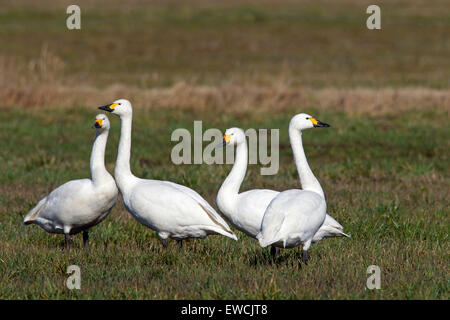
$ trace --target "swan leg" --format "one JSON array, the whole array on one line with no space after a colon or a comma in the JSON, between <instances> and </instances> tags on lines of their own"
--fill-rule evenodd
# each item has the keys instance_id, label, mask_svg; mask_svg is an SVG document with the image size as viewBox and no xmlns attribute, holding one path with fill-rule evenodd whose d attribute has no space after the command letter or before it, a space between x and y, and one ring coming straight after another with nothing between
<instances>
[{"instance_id":1,"label":"swan leg","mask_svg":"<svg viewBox=\"0 0 450 320\"><path fill-rule=\"evenodd\" d=\"M65 234L65 249L68 249L66 250L70 249L70 236L69 234Z\"/></svg>"},{"instance_id":2,"label":"swan leg","mask_svg":"<svg viewBox=\"0 0 450 320\"><path fill-rule=\"evenodd\" d=\"M87 230L83 231L83 245L85 249L88 249L89 233L89 232L90 231Z\"/></svg>"},{"instance_id":3,"label":"swan leg","mask_svg":"<svg viewBox=\"0 0 450 320\"><path fill-rule=\"evenodd\" d=\"M302 260L305 264L306 266L309 259L309 256L307 250L303 250L302 253Z\"/></svg>"},{"instance_id":4,"label":"swan leg","mask_svg":"<svg viewBox=\"0 0 450 320\"><path fill-rule=\"evenodd\" d=\"M182 249L183 245L183 244L182 240L177 240L179 247L180 251Z\"/></svg>"},{"instance_id":5,"label":"swan leg","mask_svg":"<svg viewBox=\"0 0 450 320\"><path fill-rule=\"evenodd\" d=\"M272 246L271 245L270 252L272 259L274 259L279 256L280 252L280 248Z\"/></svg>"},{"instance_id":6,"label":"swan leg","mask_svg":"<svg viewBox=\"0 0 450 320\"><path fill-rule=\"evenodd\" d=\"M302 260L306 266L309 259L309 257L308 252L307 252L311 245L312 241L312 239L308 240L303 244L302 258Z\"/></svg>"},{"instance_id":7,"label":"swan leg","mask_svg":"<svg viewBox=\"0 0 450 320\"><path fill-rule=\"evenodd\" d=\"M164 249L167 249L168 245L168 239L166 238L167 239L162 239L162 245Z\"/></svg>"}]
</instances>

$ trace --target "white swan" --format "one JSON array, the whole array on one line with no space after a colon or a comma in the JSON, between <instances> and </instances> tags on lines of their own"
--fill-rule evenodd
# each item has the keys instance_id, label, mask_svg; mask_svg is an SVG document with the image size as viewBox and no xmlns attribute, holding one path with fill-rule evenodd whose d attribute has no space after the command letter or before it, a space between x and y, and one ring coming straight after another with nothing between
<instances>
[{"instance_id":1,"label":"white swan","mask_svg":"<svg viewBox=\"0 0 450 320\"><path fill-rule=\"evenodd\" d=\"M262 219L265 210L271 201L279 192L273 190L263 189L254 189L239 193L240 187L244 179L246 173L248 161L248 151L246 139L244 131L239 128L231 128L226 130L223 141L224 145L236 146L235 160L232 169L220 188L217 195L216 203L220 211L229 221L234 227L253 238L259 233Z\"/></svg>"},{"instance_id":2,"label":"white swan","mask_svg":"<svg viewBox=\"0 0 450 320\"><path fill-rule=\"evenodd\" d=\"M257 237L261 246L264 247L271 245L278 247L291 248L303 244L302 260L306 263L308 259L308 250L313 240L317 241L327 236L329 232L338 232L343 227L329 216L328 221L331 225L330 231L326 228L314 239L316 234L326 219L326 204L324 194L320 184L313 174L308 164L303 148L301 135L303 130L315 127L329 127L329 125L321 122L306 114L298 114L291 119L289 126L289 134L291 145L293 150L295 163L298 171L302 190L296 189L284 191L278 194L270 203L265 212L261 226L261 230Z\"/></svg>"},{"instance_id":3,"label":"white swan","mask_svg":"<svg viewBox=\"0 0 450 320\"><path fill-rule=\"evenodd\" d=\"M219 190L216 202L220 211L234 227L255 239L260 230L265 211L270 203L279 193L278 191L263 189L254 189L239 193L240 187L244 179L246 173L248 161L248 150L246 138L244 131L240 128L234 128L226 129L223 140L223 145L236 146L235 159L232 169ZM326 237L343 236L342 227L337 221L327 214L323 224L314 236L312 243L317 242ZM278 248L272 247L271 254L275 257L278 253Z\"/></svg>"},{"instance_id":4,"label":"white swan","mask_svg":"<svg viewBox=\"0 0 450 320\"><path fill-rule=\"evenodd\" d=\"M226 130L223 140L223 145L236 146L235 160L231 171L223 183L218 192L216 200L217 205L220 211L234 227L253 238L259 233L263 216L266 209L270 202L279 192L273 190L263 189L254 189L239 193L240 187L244 179L246 173L248 161L248 151L246 139L244 131L239 128L231 128ZM271 247L271 255L274 257L278 255L279 249L275 247Z\"/></svg>"},{"instance_id":5,"label":"white swan","mask_svg":"<svg viewBox=\"0 0 450 320\"><path fill-rule=\"evenodd\" d=\"M190 188L167 181L141 179L134 176L130 169L131 134L132 124L132 106L128 100L120 99L111 104L99 108L119 116L121 120L121 129L118 152L114 174L117 185L120 191L126 208L138 221L151 229L156 231L162 240L163 247L167 248L167 241L169 237L179 241L180 247L184 238L203 238L210 234L220 234L236 240L236 236L220 215L196 192Z\"/></svg>"},{"instance_id":6,"label":"white swan","mask_svg":"<svg viewBox=\"0 0 450 320\"><path fill-rule=\"evenodd\" d=\"M96 225L106 218L117 201L118 190L115 181L105 168L104 159L105 151L110 125L108 118L102 114L98 114L94 126L96 129L96 135L91 154L90 161L91 179L72 180L62 185L53 191L39 202L24 218L24 225L37 224L49 233L59 233L65 235L65 247L69 248L70 235L83 231L83 243L86 248L88 245L88 233L90 228Z\"/></svg>"},{"instance_id":7,"label":"white swan","mask_svg":"<svg viewBox=\"0 0 450 320\"><path fill-rule=\"evenodd\" d=\"M328 214L326 214L325 220L319 229L315 234L312 240L312 243L316 243L321 240L325 238L334 237L344 237L351 238L351 236L343 232L343 226L339 223L332 217Z\"/></svg>"}]
</instances>

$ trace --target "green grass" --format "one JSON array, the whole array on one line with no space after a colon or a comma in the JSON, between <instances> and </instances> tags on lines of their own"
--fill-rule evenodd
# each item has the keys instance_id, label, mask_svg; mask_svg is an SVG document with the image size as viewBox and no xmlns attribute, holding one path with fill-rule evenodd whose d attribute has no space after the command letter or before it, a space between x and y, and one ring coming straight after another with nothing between
<instances>
[{"instance_id":1,"label":"green grass","mask_svg":"<svg viewBox=\"0 0 450 320\"><path fill-rule=\"evenodd\" d=\"M449 299L449 158L450 129L448 125L450 50L450 17L445 0L378 1L382 11L382 31L368 31L365 23L368 0L317 1L265 0L120 1L116 0L82 1L82 31L68 31L65 25L67 1L0 1L0 260L0 299L403 299ZM299 263L300 249L285 250L275 264L270 262L268 251L238 231L238 243L220 236L186 242L181 252L173 240L165 252L154 232L135 221L119 201L107 219L91 231L89 252L82 249L81 236L73 236L73 250L62 251L63 236L48 234L37 226L23 226L23 217L42 197L67 180L89 177L89 158L94 136L92 125L99 106L122 97L135 103L131 168L138 177L175 181L195 189L214 206L216 194L232 165L173 165L170 160L171 149L176 143L169 140L176 127L192 130L194 120L203 120L203 128L280 128L280 170L276 176L260 176L260 165L250 165L241 190L260 188L283 190L300 187L287 134L289 120L295 113L306 112L333 126L303 133L306 155L326 194L328 210L343 226L352 239L326 239L310 248L311 261L307 267ZM119 120L111 114L112 127L105 158L108 170L113 173L119 132ZM81 267L81 290L70 291L65 286L67 266L74 264ZM371 264L381 267L381 290L366 290L367 269Z\"/></svg>"},{"instance_id":2,"label":"green grass","mask_svg":"<svg viewBox=\"0 0 450 320\"><path fill-rule=\"evenodd\" d=\"M352 235L352 239L327 239L312 247L309 266L301 266L299 249L285 250L275 265L270 263L267 250L260 248L256 241L240 233L238 243L220 236L188 241L180 252L174 240L164 252L155 233L135 221L119 202L105 221L91 231L91 251L81 249L81 236L73 236L73 249L69 252L62 251L63 237L46 233L37 226L22 226L23 217L33 205L55 187L68 180L89 176L89 156L94 133L90 127L98 110L82 108L29 110L5 109L0 113L0 139L3 143L0 154L0 298L103 299L163 299L168 298L227 299L448 299L448 153L450 134L443 112L416 111L386 118L381 116L350 117L344 113L307 108L303 110L330 124L331 128L304 132L304 141L307 157L327 196L328 212L343 224L346 232ZM202 119L204 129L209 127L280 128L280 172L273 176L259 176L259 165L250 165L242 190L253 188L269 188L280 190L299 187L287 136L287 125L296 108L281 114L267 114L263 119L257 114L232 113L224 115L192 111L142 110L135 108L132 155L132 169L137 176L169 180L184 184L196 190L214 205L216 193L231 165L193 165L175 166L170 161L170 150L176 144L169 141L173 128L184 127L192 130L194 120ZM112 126L106 157L107 167L112 172L115 160L120 122L111 114ZM66 267L72 264L80 265L82 275L82 289L71 291L65 287ZM367 267L373 264L381 267L381 290L365 290Z\"/></svg>"}]
</instances>

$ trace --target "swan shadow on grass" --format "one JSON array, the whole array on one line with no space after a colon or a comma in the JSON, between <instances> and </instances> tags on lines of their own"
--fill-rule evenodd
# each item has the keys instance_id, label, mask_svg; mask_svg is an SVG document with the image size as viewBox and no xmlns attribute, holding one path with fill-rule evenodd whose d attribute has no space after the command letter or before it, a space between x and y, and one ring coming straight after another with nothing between
<instances>
[{"instance_id":1,"label":"swan shadow on grass","mask_svg":"<svg viewBox=\"0 0 450 320\"><path fill-rule=\"evenodd\" d=\"M249 253L247 257L247 261L249 265L253 267L264 266L272 266L272 265L276 266L287 265L287 264L292 265L298 264L299 268L300 267L305 264L302 260L302 254L301 250L280 250L280 253L275 256L275 257L271 254L270 250L257 250L259 251Z\"/></svg>"}]
</instances>

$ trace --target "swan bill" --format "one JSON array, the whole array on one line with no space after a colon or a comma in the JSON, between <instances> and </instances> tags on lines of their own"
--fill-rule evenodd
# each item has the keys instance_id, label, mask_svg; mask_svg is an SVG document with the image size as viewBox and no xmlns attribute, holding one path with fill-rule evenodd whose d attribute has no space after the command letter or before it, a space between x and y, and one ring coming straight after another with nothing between
<instances>
[{"instance_id":1,"label":"swan bill","mask_svg":"<svg viewBox=\"0 0 450 320\"><path fill-rule=\"evenodd\" d=\"M316 119L311 117L312 118L306 118L312 122L314 127L330 127L330 125L322 122Z\"/></svg>"},{"instance_id":2,"label":"swan bill","mask_svg":"<svg viewBox=\"0 0 450 320\"><path fill-rule=\"evenodd\" d=\"M103 106L98 107L98 109L103 110L109 112L113 112L114 108L118 105L117 103L113 103L111 104L110 104Z\"/></svg>"},{"instance_id":3,"label":"swan bill","mask_svg":"<svg viewBox=\"0 0 450 320\"><path fill-rule=\"evenodd\" d=\"M103 127L102 126L103 119L97 119L92 127L93 128L99 129Z\"/></svg>"},{"instance_id":4,"label":"swan bill","mask_svg":"<svg viewBox=\"0 0 450 320\"><path fill-rule=\"evenodd\" d=\"M317 120L317 124L314 124L314 127L330 127L330 125L326 123L321 122Z\"/></svg>"},{"instance_id":5,"label":"swan bill","mask_svg":"<svg viewBox=\"0 0 450 320\"><path fill-rule=\"evenodd\" d=\"M222 142L217 145L217 146L215 147L219 149L224 147L230 142L231 136L231 135L224 135L223 138Z\"/></svg>"}]
</instances>

